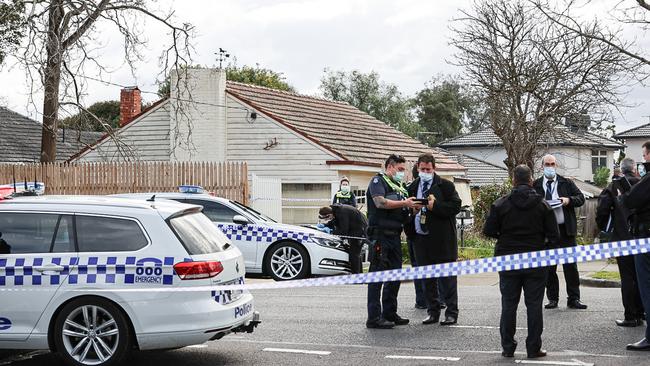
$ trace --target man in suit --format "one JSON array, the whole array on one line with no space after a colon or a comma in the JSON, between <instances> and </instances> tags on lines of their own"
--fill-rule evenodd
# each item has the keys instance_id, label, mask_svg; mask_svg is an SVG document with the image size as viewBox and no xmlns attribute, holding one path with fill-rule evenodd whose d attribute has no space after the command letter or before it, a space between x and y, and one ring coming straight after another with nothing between
<instances>
[{"instance_id":1,"label":"man in suit","mask_svg":"<svg viewBox=\"0 0 650 366\"><path fill-rule=\"evenodd\" d=\"M419 177L412 182L408 189L408 196L421 199L428 198L428 204L424 207L417 207L413 210L410 221L405 228L407 235L413 239L416 261L419 266L452 262L457 260L458 253L456 231L456 216L461 210L461 200L453 183L435 174L435 160L432 154L423 154L418 159L417 165ZM424 280L425 289L424 294L427 307L428 317L423 320L423 324L433 324L439 321L441 311L438 287L438 282L442 283L445 289L441 294L446 305L445 318L440 324L445 325L456 324L458 316L457 283L456 276Z\"/></svg>"},{"instance_id":2,"label":"man in suit","mask_svg":"<svg viewBox=\"0 0 650 366\"><path fill-rule=\"evenodd\" d=\"M557 165L556 158L549 154L542 158L543 175L534 182L533 188L553 207L558 225L560 237L559 243L560 247L567 247L576 246L577 224L575 208L582 206L585 202L584 196L573 182L557 174L556 169ZM573 309L586 309L587 305L581 303L580 299L579 278L577 263L566 263L563 267L568 296L567 307ZM553 309L558 307L559 297L559 282L557 274L557 266L550 266L547 285L547 295L549 302L545 305L545 309Z\"/></svg>"}]
</instances>

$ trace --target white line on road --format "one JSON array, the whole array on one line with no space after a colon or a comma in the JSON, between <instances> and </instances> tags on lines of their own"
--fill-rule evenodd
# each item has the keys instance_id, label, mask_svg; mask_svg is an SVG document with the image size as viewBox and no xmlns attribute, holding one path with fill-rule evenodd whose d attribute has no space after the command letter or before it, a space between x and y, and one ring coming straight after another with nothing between
<instances>
[{"instance_id":1,"label":"white line on road","mask_svg":"<svg viewBox=\"0 0 650 366\"><path fill-rule=\"evenodd\" d=\"M458 357L451 357L429 356L413 356L393 355L388 355L384 357L387 359L396 359L417 360L426 360L447 361L458 361L461 359Z\"/></svg>"},{"instance_id":2,"label":"white line on road","mask_svg":"<svg viewBox=\"0 0 650 366\"><path fill-rule=\"evenodd\" d=\"M573 361L545 361L523 360L516 360L515 362L519 364L525 364L546 365L570 366L593 366L593 363L587 363L580 361L576 359L571 360Z\"/></svg>"},{"instance_id":3,"label":"white line on road","mask_svg":"<svg viewBox=\"0 0 650 366\"><path fill-rule=\"evenodd\" d=\"M295 349L273 348L264 348L263 351L270 352L274 352L295 353L305 354L324 355L329 355L332 353L328 351L317 351L307 350Z\"/></svg>"},{"instance_id":4,"label":"white line on road","mask_svg":"<svg viewBox=\"0 0 650 366\"><path fill-rule=\"evenodd\" d=\"M455 328L460 328L479 329L499 329L499 327L497 326L484 326L464 325L450 325L446 327ZM520 330L526 330L527 328L518 327L515 329Z\"/></svg>"}]
</instances>

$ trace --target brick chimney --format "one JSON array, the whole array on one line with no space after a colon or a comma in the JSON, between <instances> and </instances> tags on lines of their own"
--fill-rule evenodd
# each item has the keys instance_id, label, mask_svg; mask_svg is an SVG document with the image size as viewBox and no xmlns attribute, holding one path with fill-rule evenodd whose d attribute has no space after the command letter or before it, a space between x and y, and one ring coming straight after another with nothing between
<instances>
[{"instance_id":1,"label":"brick chimney","mask_svg":"<svg viewBox=\"0 0 650 366\"><path fill-rule=\"evenodd\" d=\"M137 86L127 87L122 89L120 95L120 127L131 120L136 115L140 114L141 110L141 93Z\"/></svg>"}]
</instances>

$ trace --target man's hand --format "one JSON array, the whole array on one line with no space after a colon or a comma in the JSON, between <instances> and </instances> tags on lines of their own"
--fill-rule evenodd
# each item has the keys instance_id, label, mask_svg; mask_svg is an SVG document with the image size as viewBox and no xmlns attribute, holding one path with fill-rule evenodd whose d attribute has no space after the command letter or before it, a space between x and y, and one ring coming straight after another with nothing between
<instances>
[{"instance_id":1,"label":"man's hand","mask_svg":"<svg viewBox=\"0 0 650 366\"><path fill-rule=\"evenodd\" d=\"M433 208L434 202L435 204L435 199L434 195L429 195L428 198L428 204L427 206L428 210L432 210Z\"/></svg>"},{"instance_id":2,"label":"man's hand","mask_svg":"<svg viewBox=\"0 0 650 366\"><path fill-rule=\"evenodd\" d=\"M560 199L562 202L562 206L568 206L570 202L570 199L567 197L560 197Z\"/></svg>"},{"instance_id":3,"label":"man's hand","mask_svg":"<svg viewBox=\"0 0 650 366\"><path fill-rule=\"evenodd\" d=\"M414 197L410 197L403 201L402 201L405 207L417 209L417 205L418 206L422 207L416 202Z\"/></svg>"}]
</instances>

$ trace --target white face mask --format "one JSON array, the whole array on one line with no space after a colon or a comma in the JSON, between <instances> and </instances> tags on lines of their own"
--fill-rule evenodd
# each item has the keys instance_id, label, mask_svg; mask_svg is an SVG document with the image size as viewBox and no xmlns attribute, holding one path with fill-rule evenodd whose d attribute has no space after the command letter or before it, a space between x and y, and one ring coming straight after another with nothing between
<instances>
[{"instance_id":1,"label":"white face mask","mask_svg":"<svg viewBox=\"0 0 650 366\"><path fill-rule=\"evenodd\" d=\"M350 191L350 186L348 185L343 185L343 187L342 185L340 189L341 191L341 192L345 193L349 193Z\"/></svg>"},{"instance_id":2,"label":"white face mask","mask_svg":"<svg viewBox=\"0 0 650 366\"><path fill-rule=\"evenodd\" d=\"M423 182L428 182L432 181L433 177L433 175L432 173L428 173L420 172L419 175L418 175Z\"/></svg>"}]
</instances>

